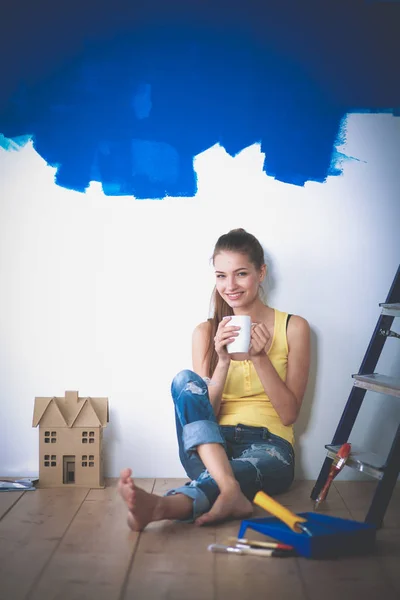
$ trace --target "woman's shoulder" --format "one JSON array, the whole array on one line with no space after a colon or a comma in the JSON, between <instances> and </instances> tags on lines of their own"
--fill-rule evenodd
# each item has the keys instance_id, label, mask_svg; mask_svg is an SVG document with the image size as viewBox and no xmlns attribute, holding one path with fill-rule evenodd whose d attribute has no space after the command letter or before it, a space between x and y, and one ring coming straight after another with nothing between
<instances>
[{"instance_id":1,"label":"woman's shoulder","mask_svg":"<svg viewBox=\"0 0 400 600\"><path fill-rule=\"evenodd\" d=\"M288 319L288 328L290 327L293 329L309 327L308 321L304 318L296 314L287 312L286 311L282 311L276 308L272 308L278 316L286 321Z\"/></svg>"},{"instance_id":2,"label":"woman's shoulder","mask_svg":"<svg viewBox=\"0 0 400 600\"><path fill-rule=\"evenodd\" d=\"M291 314L290 317L289 326L291 325L292 328L304 328L309 327L309 323L308 322L305 318L295 314Z\"/></svg>"},{"instance_id":3,"label":"woman's shoulder","mask_svg":"<svg viewBox=\"0 0 400 600\"><path fill-rule=\"evenodd\" d=\"M292 313L287 327L287 337L289 345L297 340L303 340L309 337L310 333L310 327L308 321L304 318L300 316Z\"/></svg>"}]
</instances>

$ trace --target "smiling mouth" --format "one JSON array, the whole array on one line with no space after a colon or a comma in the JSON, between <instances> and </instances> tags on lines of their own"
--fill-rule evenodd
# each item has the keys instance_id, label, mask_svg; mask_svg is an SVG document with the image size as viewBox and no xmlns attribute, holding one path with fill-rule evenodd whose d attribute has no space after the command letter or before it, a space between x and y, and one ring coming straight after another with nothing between
<instances>
[{"instance_id":1,"label":"smiling mouth","mask_svg":"<svg viewBox=\"0 0 400 600\"><path fill-rule=\"evenodd\" d=\"M242 294L242 292L238 292L240 293L232 294L226 294L229 299L231 300L235 300L239 298Z\"/></svg>"}]
</instances>

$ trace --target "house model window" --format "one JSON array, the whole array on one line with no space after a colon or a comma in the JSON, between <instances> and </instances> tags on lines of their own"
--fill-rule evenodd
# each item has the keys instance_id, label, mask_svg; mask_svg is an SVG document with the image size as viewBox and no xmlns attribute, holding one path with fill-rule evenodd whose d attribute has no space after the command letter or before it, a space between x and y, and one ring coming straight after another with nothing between
<instances>
[{"instance_id":1,"label":"house model window","mask_svg":"<svg viewBox=\"0 0 400 600\"><path fill-rule=\"evenodd\" d=\"M56 455L44 455L44 466L47 467L56 467L57 465L56 459Z\"/></svg>"},{"instance_id":2,"label":"house model window","mask_svg":"<svg viewBox=\"0 0 400 600\"><path fill-rule=\"evenodd\" d=\"M82 455L82 467L93 467L95 466L94 459L94 455Z\"/></svg>"},{"instance_id":3,"label":"house model window","mask_svg":"<svg viewBox=\"0 0 400 600\"><path fill-rule=\"evenodd\" d=\"M90 487L104 487L103 462L103 429L109 421L108 398L79 397L78 391L66 391L64 397L36 397L32 426L40 428L39 443L39 487L75 486ZM88 446L82 446L82 444L91 444L90 451Z\"/></svg>"}]
</instances>

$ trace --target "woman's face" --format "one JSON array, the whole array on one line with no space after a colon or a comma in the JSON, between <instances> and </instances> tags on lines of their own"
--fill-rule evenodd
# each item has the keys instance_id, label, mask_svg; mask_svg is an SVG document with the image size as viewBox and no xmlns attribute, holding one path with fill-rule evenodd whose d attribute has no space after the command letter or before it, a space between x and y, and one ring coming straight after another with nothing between
<instances>
[{"instance_id":1,"label":"woman's face","mask_svg":"<svg viewBox=\"0 0 400 600\"><path fill-rule=\"evenodd\" d=\"M216 290L232 309L245 307L252 303L258 296L259 286L263 279L265 274L265 265L259 270L250 262L247 255L242 253L227 251L222 251L214 257L214 266L216 278Z\"/></svg>"}]
</instances>

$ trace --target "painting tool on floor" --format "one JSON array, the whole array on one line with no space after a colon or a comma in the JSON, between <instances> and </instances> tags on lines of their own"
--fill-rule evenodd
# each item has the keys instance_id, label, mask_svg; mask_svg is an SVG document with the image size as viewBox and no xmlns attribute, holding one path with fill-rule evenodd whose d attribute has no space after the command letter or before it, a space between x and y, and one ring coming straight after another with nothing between
<instances>
[{"instance_id":1,"label":"painting tool on floor","mask_svg":"<svg viewBox=\"0 0 400 600\"><path fill-rule=\"evenodd\" d=\"M8 479L6 480L0 479L0 492L5 491L31 491L36 490L35 484L37 484L38 480L37 478L24 478L20 479Z\"/></svg>"},{"instance_id":2,"label":"painting tool on floor","mask_svg":"<svg viewBox=\"0 0 400 600\"><path fill-rule=\"evenodd\" d=\"M262 518L255 518L243 520L239 529L237 538L244 538L248 527L293 547L299 554L308 558L318 558L339 557L351 554L365 554L373 549L376 537L376 529L374 525L312 512L296 514L263 492L258 492L252 501L274 515L274 517Z\"/></svg>"},{"instance_id":3,"label":"painting tool on floor","mask_svg":"<svg viewBox=\"0 0 400 600\"><path fill-rule=\"evenodd\" d=\"M243 538L229 537L227 542L231 545L236 545L240 544L256 548L282 549L283 550L294 550L293 546L289 546L289 545L278 542L266 542L258 540L254 540Z\"/></svg>"},{"instance_id":4,"label":"painting tool on floor","mask_svg":"<svg viewBox=\"0 0 400 600\"><path fill-rule=\"evenodd\" d=\"M239 555L246 555L264 557L268 557L287 558L296 555L295 551L282 550L278 549L269 549L253 548L241 546L233 546L222 544L214 544L216 543L208 545L208 550L215 553L229 553Z\"/></svg>"},{"instance_id":5,"label":"painting tool on floor","mask_svg":"<svg viewBox=\"0 0 400 600\"><path fill-rule=\"evenodd\" d=\"M319 506L326 498L333 480L344 467L349 456L351 451L351 443L344 443L340 448L333 460L327 479L318 496L315 502L314 506L314 510L317 510Z\"/></svg>"}]
</instances>

